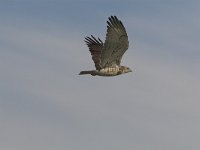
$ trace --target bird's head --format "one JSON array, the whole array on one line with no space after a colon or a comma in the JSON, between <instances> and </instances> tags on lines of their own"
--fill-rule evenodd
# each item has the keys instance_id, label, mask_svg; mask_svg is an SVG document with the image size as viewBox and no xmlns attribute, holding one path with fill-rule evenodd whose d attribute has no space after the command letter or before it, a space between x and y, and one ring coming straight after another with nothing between
<instances>
[{"instance_id":1,"label":"bird's head","mask_svg":"<svg viewBox=\"0 0 200 150\"><path fill-rule=\"evenodd\" d=\"M133 71L128 67L124 66L120 66L120 69L122 73L126 73L131 72Z\"/></svg>"}]
</instances>

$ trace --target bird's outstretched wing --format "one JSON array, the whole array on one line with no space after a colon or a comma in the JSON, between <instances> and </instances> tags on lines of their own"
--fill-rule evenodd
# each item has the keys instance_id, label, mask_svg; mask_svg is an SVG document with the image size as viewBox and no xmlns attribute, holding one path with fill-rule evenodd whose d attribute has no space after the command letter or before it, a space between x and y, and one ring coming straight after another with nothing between
<instances>
[{"instance_id":1,"label":"bird's outstretched wing","mask_svg":"<svg viewBox=\"0 0 200 150\"><path fill-rule=\"evenodd\" d=\"M125 27L124 26L122 22L115 16L111 16L110 18L109 16L109 21L107 21L107 31L106 38L103 49L102 49L100 66L105 67L103 66L119 65L121 61L121 59L123 55L128 48L129 45L128 38Z\"/></svg>"},{"instance_id":2,"label":"bird's outstretched wing","mask_svg":"<svg viewBox=\"0 0 200 150\"><path fill-rule=\"evenodd\" d=\"M87 37L86 36L85 41L89 48L90 53L91 51L92 58L95 64L96 69L99 70L101 69L100 63L101 59L101 54L103 47L103 43L98 37L98 40L94 37L91 35L91 37Z\"/></svg>"}]
</instances>

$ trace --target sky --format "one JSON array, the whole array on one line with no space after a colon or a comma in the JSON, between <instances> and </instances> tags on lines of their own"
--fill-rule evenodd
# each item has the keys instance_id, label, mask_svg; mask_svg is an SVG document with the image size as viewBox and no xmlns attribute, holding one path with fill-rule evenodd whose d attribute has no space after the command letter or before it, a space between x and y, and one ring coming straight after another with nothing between
<instances>
[{"instance_id":1,"label":"sky","mask_svg":"<svg viewBox=\"0 0 200 150\"><path fill-rule=\"evenodd\" d=\"M200 27L200 2L196 0L103 0L99 1L93 0L0 0L0 130L0 150L133 150L200 150L200 69ZM84 40L85 36L92 35L99 37L104 41L106 33L106 21L110 15L116 15L123 23L126 28L129 38L129 48L123 57L122 64L131 68L134 72L114 77L79 76L78 73L82 70L90 70L95 68Z\"/></svg>"}]
</instances>

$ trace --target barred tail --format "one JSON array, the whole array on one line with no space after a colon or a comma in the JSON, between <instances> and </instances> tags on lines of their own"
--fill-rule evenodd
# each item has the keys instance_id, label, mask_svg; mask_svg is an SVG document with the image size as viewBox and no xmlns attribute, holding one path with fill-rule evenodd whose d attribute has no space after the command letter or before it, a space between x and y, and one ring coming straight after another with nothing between
<instances>
[{"instance_id":1,"label":"barred tail","mask_svg":"<svg viewBox=\"0 0 200 150\"><path fill-rule=\"evenodd\" d=\"M90 74L94 74L95 71L93 70L89 70L91 71L82 71L78 74L81 75Z\"/></svg>"}]
</instances>

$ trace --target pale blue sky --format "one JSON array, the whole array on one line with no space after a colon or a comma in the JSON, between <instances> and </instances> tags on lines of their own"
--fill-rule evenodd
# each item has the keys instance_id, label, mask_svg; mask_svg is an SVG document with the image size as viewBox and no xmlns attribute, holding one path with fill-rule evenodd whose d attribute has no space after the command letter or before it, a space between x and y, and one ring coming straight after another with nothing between
<instances>
[{"instance_id":1,"label":"pale blue sky","mask_svg":"<svg viewBox=\"0 0 200 150\"><path fill-rule=\"evenodd\" d=\"M103 0L99 1L85 0L2 0L0 4L0 122L0 150L132 150L200 150L200 79L200 46L199 42L200 36L200 2L196 0L122 0ZM95 69L90 54L83 40L85 36L92 34L99 37L104 41L106 33L106 20L111 15L117 15L123 22L128 33L130 45L129 49L123 57L122 64L130 67L134 72L124 75L110 78L87 76L77 76L80 70Z\"/></svg>"}]
</instances>

